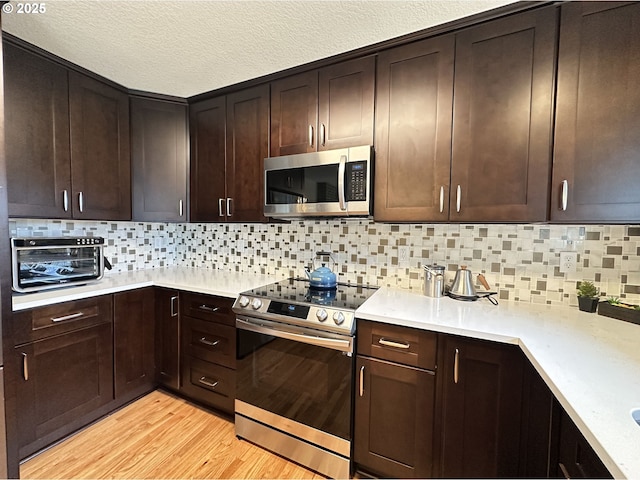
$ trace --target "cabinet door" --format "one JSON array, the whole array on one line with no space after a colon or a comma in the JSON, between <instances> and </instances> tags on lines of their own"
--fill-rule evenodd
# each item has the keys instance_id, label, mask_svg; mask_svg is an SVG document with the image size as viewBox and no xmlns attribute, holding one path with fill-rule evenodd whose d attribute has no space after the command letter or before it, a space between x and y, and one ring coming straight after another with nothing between
<instances>
[{"instance_id":1,"label":"cabinet door","mask_svg":"<svg viewBox=\"0 0 640 480\"><path fill-rule=\"evenodd\" d=\"M435 376L433 372L400 365L389 362L358 356L356 364L357 382L355 396L354 460L360 468L383 477L406 478L430 478L432 474L433 436L435 385Z\"/></svg>"},{"instance_id":2,"label":"cabinet door","mask_svg":"<svg viewBox=\"0 0 640 480\"><path fill-rule=\"evenodd\" d=\"M271 83L271 156L278 156L311 152L316 151L316 143L318 116L318 72L315 70L310 72L288 77Z\"/></svg>"},{"instance_id":3,"label":"cabinet door","mask_svg":"<svg viewBox=\"0 0 640 480\"><path fill-rule=\"evenodd\" d=\"M325 150L373 144L374 108L375 73L375 57L371 56L338 64L321 69L319 73L318 102L319 121L317 139L317 150Z\"/></svg>"},{"instance_id":4,"label":"cabinet door","mask_svg":"<svg viewBox=\"0 0 640 480\"><path fill-rule=\"evenodd\" d=\"M9 216L56 218L71 218L71 180L69 135L68 84L67 71L62 67L31 53L4 42L4 95L6 124L5 135Z\"/></svg>"},{"instance_id":5,"label":"cabinet door","mask_svg":"<svg viewBox=\"0 0 640 480\"><path fill-rule=\"evenodd\" d=\"M178 390L180 386L180 371L179 367L180 355L180 330L179 297L178 291L157 288L155 292L156 298L156 323L155 342L156 376L158 382L174 390Z\"/></svg>"},{"instance_id":6,"label":"cabinet door","mask_svg":"<svg viewBox=\"0 0 640 480\"><path fill-rule=\"evenodd\" d=\"M450 205L450 219L457 221L543 221L547 219L551 162L551 145L556 34L556 9L548 8L493 21L462 32L456 38L455 82Z\"/></svg>"},{"instance_id":7,"label":"cabinet door","mask_svg":"<svg viewBox=\"0 0 640 480\"><path fill-rule=\"evenodd\" d=\"M225 182L226 109L225 96L191 104L189 108L190 127L191 159L190 186L190 215L191 221L210 221L221 222L225 220L225 201L226 197Z\"/></svg>"},{"instance_id":8,"label":"cabinet door","mask_svg":"<svg viewBox=\"0 0 640 480\"><path fill-rule=\"evenodd\" d=\"M226 183L228 200L226 214L229 221L247 222L266 221L264 214L264 180L263 161L269 154L269 85L264 85L227 95L226 156Z\"/></svg>"},{"instance_id":9,"label":"cabinet door","mask_svg":"<svg viewBox=\"0 0 640 480\"><path fill-rule=\"evenodd\" d=\"M34 452L28 445L42 439L75 420L89 413L113 400L113 349L111 323L96 326L41 340L15 348L16 361L22 368L19 379L16 383L18 438L21 459ZM58 439L50 438L49 443Z\"/></svg>"},{"instance_id":10,"label":"cabinet door","mask_svg":"<svg viewBox=\"0 0 640 480\"><path fill-rule=\"evenodd\" d=\"M138 395L153 389L155 381L154 362L154 349L155 299L153 287L114 294L114 334L115 356L115 397L120 398L134 392Z\"/></svg>"},{"instance_id":11,"label":"cabinet door","mask_svg":"<svg viewBox=\"0 0 640 480\"><path fill-rule=\"evenodd\" d=\"M187 220L187 176L188 172L187 131L187 105L149 99L131 98L131 133L132 171L133 187L132 192L133 220L140 221L183 222Z\"/></svg>"},{"instance_id":12,"label":"cabinet door","mask_svg":"<svg viewBox=\"0 0 640 480\"><path fill-rule=\"evenodd\" d=\"M522 382L522 355L517 347L482 341L465 339L444 335L443 357L439 363L442 367L439 371L441 386L441 418L442 424L440 476L452 478L516 477L518 473Z\"/></svg>"},{"instance_id":13,"label":"cabinet door","mask_svg":"<svg viewBox=\"0 0 640 480\"><path fill-rule=\"evenodd\" d=\"M128 95L112 87L93 79L75 72L69 72L69 92L72 184L73 190L73 215L75 219L127 220L131 219L131 176L129 114L129 100Z\"/></svg>"},{"instance_id":14,"label":"cabinet door","mask_svg":"<svg viewBox=\"0 0 640 480\"><path fill-rule=\"evenodd\" d=\"M640 4L636 2L623 4L612 2L570 2L562 7L558 69L558 83L551 216L551 220L566 222L619 222L626 223L640 221L640 173L638 153L640 149L640 91L637 84L640 77L640 61L638 55L640 48Z\"/></svg>"},{"instance_id":15,"label":"cabinet door","mask_svg":"<svg viewBox=\"0 0 640 480\"><path fill-rule=\"evenodd\" d=\"M448 220L450 162L451 156L451 122L453 95L453 72L454 36L444 36L385 51L379 54L377 72L376 117L375 139L376 157L374 218L379 221L444 221Z\"/></svg>"}]
</instances>

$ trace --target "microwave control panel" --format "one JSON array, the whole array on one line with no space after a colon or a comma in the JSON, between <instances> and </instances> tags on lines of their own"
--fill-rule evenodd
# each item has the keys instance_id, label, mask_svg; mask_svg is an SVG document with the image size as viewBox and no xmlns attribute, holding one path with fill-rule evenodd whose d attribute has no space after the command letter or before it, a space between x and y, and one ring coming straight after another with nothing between
<instances>
[{"instance_id":1,"label":"microwave control panel","mask_svg":"<svg viewBox=\"0 0 640 480\"><path fill-rule=\"evenodd\" d=\"M346 201L367 201L367 161L357 161L355 162L350 162L346 163Z\"/></svg>"}]
</instances>

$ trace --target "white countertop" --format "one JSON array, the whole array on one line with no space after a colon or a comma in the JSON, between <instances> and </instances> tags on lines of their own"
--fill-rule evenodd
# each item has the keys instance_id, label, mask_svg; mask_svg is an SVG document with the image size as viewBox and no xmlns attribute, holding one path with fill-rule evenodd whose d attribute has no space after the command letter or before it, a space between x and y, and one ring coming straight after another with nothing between
<instances>
[{"instance_id":1,"label":"white countertop","mask_svg":"<svg viewBox=\"0 0 640 480\"><path fill-rule=\"evenodd\" d=\"M356 313L359 318L434 331L519 345L533 365L615 478L640 479L640 428L629 413L635 408L640 408L640 326L595 314L580 312L577 308L544 306L513 302L502 302L497 307L484 300L473 302L456 301L446 297L435 299L404 290L380 288Z\"/></svg>"},{"instance_id":2,"label":"white countertop","mask_svg":"<svg viewBox=\"0 0 640 480\"><path fill-rule=\"evenodd\" d=\"M640 326L594 314L579 312L577 308L541 306L515 302L502 302L497 307L485 300L462 302L446 298L434 299L404 290L381 288L356 312L359 318L446 333L519 345L533 365L615 478L640 479L640 428L631 417L631 409L640 408ZM13 311L149 286L157 286L233 298L241 292L282 279L281 277L193 268L170 267L126 273L108 274L95 284L30 294L13 294Z\"/></svg>"},{"instance_id":3,"label":"white countertop","mask_svg":"<svg viewBox=\"0 0 640 480\"><path fill-rule=\"evenodd\" d=\"M178 267L167 267L165 268L144 270L122 273L107 274L99 281L81 286L61 288L41 292L24 294L13 294L13 311L17 311L32 308L74 300L150 286L156 286L207 294L231 298L235 298L241 292L274 282L282 279L282 277L207 269Z\"/></svg>"}]
</instances>

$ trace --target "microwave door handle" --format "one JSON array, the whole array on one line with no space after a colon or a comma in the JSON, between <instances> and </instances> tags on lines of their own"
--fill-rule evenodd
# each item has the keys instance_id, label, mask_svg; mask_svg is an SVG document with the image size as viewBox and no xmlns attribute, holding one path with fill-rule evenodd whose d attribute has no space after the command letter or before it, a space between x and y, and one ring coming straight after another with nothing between
<instances>
[{"instance_id":1,"label":"microwave door handle","mask_svg":"<svg viewBox=\"0 0 640 480\"><path fill-rule=\"evenodd\" d=\"M340 210L345 211L347 208L346 204L345 191L345 181L344 181L347 156L345 155L341 155L339 164L338 173L338 195Z\"/></svg>"}]
</instances>

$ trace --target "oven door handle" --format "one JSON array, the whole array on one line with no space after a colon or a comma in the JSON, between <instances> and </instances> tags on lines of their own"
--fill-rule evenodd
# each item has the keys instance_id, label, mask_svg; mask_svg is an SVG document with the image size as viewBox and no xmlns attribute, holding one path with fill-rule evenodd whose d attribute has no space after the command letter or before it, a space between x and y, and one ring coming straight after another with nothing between
<instances>
[{"instance_id":1,"label":"oven door handle","mask_svg":"<svg viewBox=\"0 0 640 480\"><path fill-rule=\"evenodd\" d=\"M300 342L316 346L329 348L335 350L349 353L353 353L353 342L351 338L346 340L322 337L314 335L309 335L302 333L298 333L268 326L265 326L263 322L259 324L254 323L248 318L244 318L236 317L236 327L240 329L277 337Z\"/></svg>"}]
</instances>

